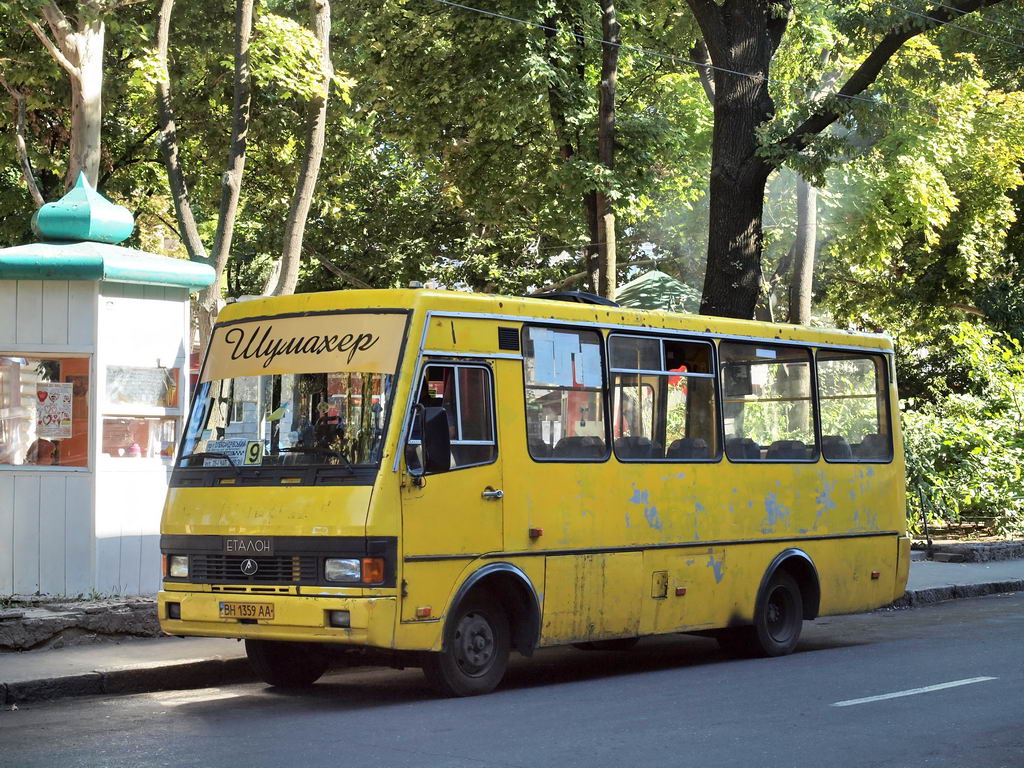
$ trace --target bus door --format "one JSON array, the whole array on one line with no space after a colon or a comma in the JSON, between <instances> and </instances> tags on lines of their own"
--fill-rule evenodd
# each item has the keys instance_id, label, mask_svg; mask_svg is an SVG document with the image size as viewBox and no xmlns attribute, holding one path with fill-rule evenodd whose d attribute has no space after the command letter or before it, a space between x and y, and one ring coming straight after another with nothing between
<instances>
[{"instance_id":1,"label":"bus door","mask_svg":"<svg viewBox=\"0 0 1024 768\"><path fill-rule=\"evenodd\" d=\"M503 484L496 437L493 367L487 362L476 363L432 360L425 365L416 393L418 405L442 408L447 413L451 446L449 471L421 474L422 453L416 420L409 425L405 453L407 473L403 491L403 548L405 557L473 556L501 550L503 541Z\"/></svg>"}]
</instances>

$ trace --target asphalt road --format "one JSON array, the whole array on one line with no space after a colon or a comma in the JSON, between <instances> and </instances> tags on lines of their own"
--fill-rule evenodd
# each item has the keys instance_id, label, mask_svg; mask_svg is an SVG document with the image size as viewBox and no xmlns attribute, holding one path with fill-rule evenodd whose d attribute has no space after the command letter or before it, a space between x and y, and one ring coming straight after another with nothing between
<instances>
[{"instance_id":1,"label":"asphalt road","mask_svg":"<svg viewBox=\"0 0 1024 768\"><path fill-rule=\"evenodd\" d=\"M829 618L807 625L797 653L781 659L731 660L710 640L683 636L644 641L631 652L542 651L532 660L515 660L506 683L490 696L457 700L434 699L418 670L352 670L327 677L306 694L283 693L260 685L62 701L0 712L0 765L11 768L26 766L274 766L391 767L629 766L857 767L966 766L973 768L1024 768L1024 594L956 601L927 608Z\"/></svg>"}]
</instances>

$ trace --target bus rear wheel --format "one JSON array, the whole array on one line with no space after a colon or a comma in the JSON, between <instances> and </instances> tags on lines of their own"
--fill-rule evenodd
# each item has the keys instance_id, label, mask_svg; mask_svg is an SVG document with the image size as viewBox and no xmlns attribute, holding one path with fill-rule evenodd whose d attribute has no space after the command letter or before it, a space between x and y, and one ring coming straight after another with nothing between
<instances>
[{"instance_id":1,"label":"bus rear wheel","mask_svg":"<svg viewBox=\"0 0 1024 768\"><path fill-rule=\"evenodd\" d=\"M772 576L767 585L757 608L754 626L756 633L758 655L773 657L789 654L795 649L800 637L803 619L802 602L799 586L793 577L785 571L779 569Z\"/></svg>"},{"instance_id":2,"label":"bus rear wheel","mask_svg":"<svg viewBox=\"0 0 1024 768\"><path fill-rule=\"evenodd\" d=\"M795 649L801 633L803 618L802 600L799 585L789 573L780 569L771 576L756 606L753 625L719 630L714 634L721 648L728 653L739 656L777 657L789 654Z\"/></svg>"},{"instance_id":3,"label":"bus rear wheel","mask_svg":"<svg viewBox=\"0 0 1024 768\"><path fill-rule=\"evenodd\" d=\"M321 648L308 644L248 639L245 642L246 652L251 665L258 676L269 685L285 688L302 688L310 686L318 680L328 668L329 660L327 653Z\"/></svg>"},{"instance_id":4,"label":"bus rear wheel","mask_svg":"<svg viewBox=\"0 0 1024 768\"><path fill-rule=\"evenodd\" d=\"M443 652L425 654L422 663L425 676L434 689L443 695L464 697L489 693L500 683L506 671L510 649L510 635L507 616L496 601L477 593L464 601L448 619Z\"/></svg>"}]
</instances>

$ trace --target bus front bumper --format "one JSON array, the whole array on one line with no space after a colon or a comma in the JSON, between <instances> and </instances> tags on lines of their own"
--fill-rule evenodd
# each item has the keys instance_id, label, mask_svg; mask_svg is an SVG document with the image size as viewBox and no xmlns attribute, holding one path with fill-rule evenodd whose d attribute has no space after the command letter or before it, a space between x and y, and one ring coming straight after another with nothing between
<instances>
[{"instance_id":1,"label":"bus front bumper","mask_svg":"<svg viewBox=\"0 0 1024 768\"><path fill-rule=\"evenodd\" d=\"M396 604L395 597L320 597L297 595L241 594L177 591L160 591L158 595L158 614L162 630L169 635L222 637L311 642L325 642L388 648L393 647ZM331 625L344 617L336 612L347 612L347 627Z\"/></svg>"}]
</instances>

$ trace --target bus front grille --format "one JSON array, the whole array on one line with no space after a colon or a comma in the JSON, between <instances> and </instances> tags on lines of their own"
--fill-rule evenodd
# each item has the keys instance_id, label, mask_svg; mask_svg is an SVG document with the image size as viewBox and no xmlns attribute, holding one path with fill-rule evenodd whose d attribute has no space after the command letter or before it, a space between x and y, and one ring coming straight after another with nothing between
<instances>
[{"instance_id":1,"label":"bus front grille","mask_svg":"<svg viewBox=\"0 0 1024 768\"><path fill-rule=\"evenodd\" d=\"M258 557L251 558L244 556L216 554L195 554L190 557L190 581L202 583L235 584L268 583L297 583L316 582L318 577L318 558L314 556L286 555ZM255 562L256 568L253 572L251 560Z\"/></svg>"}]
</instances>

